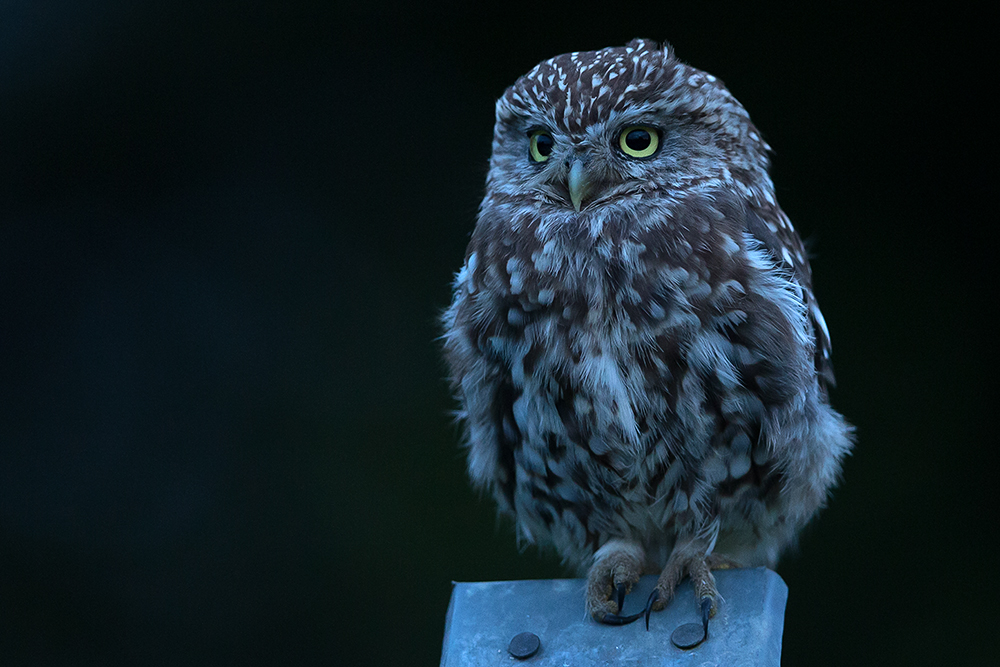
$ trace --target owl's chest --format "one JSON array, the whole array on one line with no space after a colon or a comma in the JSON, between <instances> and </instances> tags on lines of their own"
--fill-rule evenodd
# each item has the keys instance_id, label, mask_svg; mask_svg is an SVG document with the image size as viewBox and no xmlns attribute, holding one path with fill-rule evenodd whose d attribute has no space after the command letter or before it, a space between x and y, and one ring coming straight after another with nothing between
<instances>
[{"instance_id":1,"label":"owl's chest","mask_svg":"<svg viewBox=\"0 0 1000 667\"><path fill-rule=\"evenodd\" d=\"M515 268L513 284L521 289L508 295L502 308L503 328L496 340L509 369L511 382L518 397L512 412L520 433L530 442L549 442L553 433L586 447L597 456L607 455L623 467L639 454L644 433L649 429L645 418L653 411L656 392L650 390L659 382L658 372L650 368L657 344L646 316L649 311L640 294L616 275L625 269L606 265L596 272L593 266L547 281L538 281L534 290L528 281L519 281Z\"/></svg>"},{"instance_id":2,"label":"owl's chest","mask_svg":"<svg viewBox=\"0 0 1000 667\"><path fill-rule=\"evenodd\" d=\"M554 433L595 448L639 452L655 441L677 441L702 428L695 409L683 410L682 394L688 351L707 326L705 301L712 292L696 271L671 261L666 253L651 252L644 243L601 237L598 241L573 243L520 236L508 243L475 244L462 277L467 295L464 311L469 322L468 336L507 376L517 398L513 413L519 432L531 442L546 442Z\"/></svg>"}]
</instances>

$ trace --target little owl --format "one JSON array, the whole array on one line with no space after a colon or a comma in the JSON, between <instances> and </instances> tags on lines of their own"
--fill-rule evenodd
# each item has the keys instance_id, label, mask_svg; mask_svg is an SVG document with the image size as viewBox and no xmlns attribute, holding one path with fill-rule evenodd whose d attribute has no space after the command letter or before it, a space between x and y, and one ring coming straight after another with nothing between
<instances>
[{"instance_id":1,"label":"little owl","mask_svg":"<svg viewBox=\"0 0 1000 667\"><path fill-rule=\"evenodd\" d=\"M476 486L489 490L527 542L553 545L565 561L587 574L586 609L597 621L621 625L643 615L622 615L623 598L644 572L660 573L644 616L669 602L680 579L690 575L706 629L720 602L711 569L732 566L771 566L825 501L852 441L852 428L829 404L828 387L833 384L829 333L812 290L810 265L802 242L777 202L769 173L768 147L742 107L718 79L677 60L671 47L636 39L624 47L561 55L541 63L511 86L498 101L486 192L445 319L444 351L466 431L469 473Z\"/></svg>"}]
</instances>

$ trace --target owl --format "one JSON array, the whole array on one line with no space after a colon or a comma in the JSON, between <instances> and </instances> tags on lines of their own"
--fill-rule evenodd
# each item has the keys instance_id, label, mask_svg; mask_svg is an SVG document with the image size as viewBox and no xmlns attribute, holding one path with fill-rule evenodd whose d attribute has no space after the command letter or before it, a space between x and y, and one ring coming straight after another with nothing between
<instances>
[{"instance_id":1,"label":"owl","mask_svg":"<svg viewBox=\"0 0 1000 667\"><path fill-rule=\"evenodd\" d=\"M625 46L561 55L542 62L508 88L498 102L486 191L444 321L444 354L464 425L471 480L494 497L524 541L553 546L567 564L586 574L585 606L594 620L624 624L668 604L680 579L691 577L706 629L721 603L711 570L731 566L772 566L824 503L853 441L852 428L829 403L828 389L833 383L830 336L812 289L811 271L803 243L775 199L766 144L744 109L718 78L680 62L670 46L637 39ZM622 615L624 597L643 573L659 573L656 587L640 614Z\"/></svg>"}]
</instances>

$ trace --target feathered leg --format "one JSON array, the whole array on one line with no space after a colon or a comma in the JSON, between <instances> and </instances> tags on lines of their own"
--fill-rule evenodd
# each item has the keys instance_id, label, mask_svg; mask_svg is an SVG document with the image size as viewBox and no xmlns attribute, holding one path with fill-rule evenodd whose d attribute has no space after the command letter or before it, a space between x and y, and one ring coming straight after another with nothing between
<instances>
[{"instance_id":1,"label":"feathered leg","mask_svg":"<svg viewBox=\"0 0 1000 667\"><path fill-rule=\"evenodd\" d=\"M602 546L596 553L587 578L586 604L588 613L597 621L608 624L621 625L635 621L642 616L641 612L631 616L620 616L625 596L638 581L642 573L645 556L642 547L634 542L623 540L611 540Z\"/></svg>"}]
</instances>

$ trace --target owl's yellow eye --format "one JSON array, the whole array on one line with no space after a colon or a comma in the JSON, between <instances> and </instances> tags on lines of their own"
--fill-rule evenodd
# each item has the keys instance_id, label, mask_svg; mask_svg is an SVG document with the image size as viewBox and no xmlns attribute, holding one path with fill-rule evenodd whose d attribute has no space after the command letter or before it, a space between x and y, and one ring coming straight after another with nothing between
<instances>
[{"instance_id":1,"label":"owl's yellow eye","mask_svg":"<svg viewBox=\"0 0 1000 667\"><path fill-rule=\"evenodd\" d=\"M536 130L530 134L530 144L529 151L531 159L535 162L544 162L548 160L554 146L554 140L550 133L543 130Z\"/></svg>"},{"instance_id":2,"label":"owl's yellow eye","mask_svg":"<svg viewBox=\"0 0 1000 667\"><path fill-rule=\"evenodd\" d=\"M659 144L659 135L656 129L646 126L631 126L625 128L621 133L619 139L619 146L626 155L637 158L646 158L651 156L657 151Z\"/></svg>"}]
</instances>

